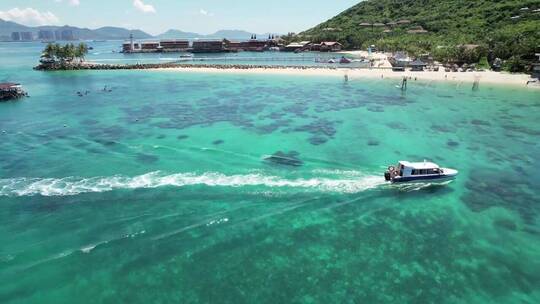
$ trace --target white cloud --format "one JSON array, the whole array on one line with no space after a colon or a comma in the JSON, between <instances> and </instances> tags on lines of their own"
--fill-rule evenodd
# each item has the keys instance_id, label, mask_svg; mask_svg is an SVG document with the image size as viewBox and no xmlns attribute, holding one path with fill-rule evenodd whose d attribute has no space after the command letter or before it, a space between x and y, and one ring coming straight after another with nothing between
<instances>
[{"instance_id":1,"label":"white cloud","mask_svg":"<svg viewBox=\"0 0 540 304\"><path fill-rule=\"evenodd\" d=\"M59 23L59 18L49 11L41 12L37 10L32 8L28 8L20 9L16 7L6 11L0 11L0 18L7 21L11 21L28 25L46 25L55 24Z\"/></svg>"},{"instance_id":2,"label":"white cloud","mask_svg":"<svg viewBox=\"0 0 540 304\"><path fill-rule=\"evenodd\" d=\"M200 8L199 13L205 16L214 16L214 14L207 11L203 9L201 9Z\"/></svg>"},{"instance_id":3,"label":"white cloud","mask_svg":"<svg viewBox=\"0 0 540 304\"><path fill-rule=\"evenodd\" d=\"M55 0L55 2L59 3L66 2L71 6L78 6L80 5L80 1L78 0Z\"/></svg>"},{"instance_id":4,"label":"white cloud","mask_svg":"<svg viewBox=\"0 0 540 304\"><path fill-rule=\"evenodd\" d=\"M155 7L149 4L144 4L142 0L134 0L133 2L133 6L138 10L144 13L156 13Z\"/></svg>"}]
</instances>

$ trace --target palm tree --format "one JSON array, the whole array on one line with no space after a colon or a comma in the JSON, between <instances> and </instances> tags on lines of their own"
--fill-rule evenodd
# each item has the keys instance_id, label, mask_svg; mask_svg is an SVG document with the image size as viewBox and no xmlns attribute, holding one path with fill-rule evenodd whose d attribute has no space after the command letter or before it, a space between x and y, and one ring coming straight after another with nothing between
<instances>
[{"instance_id":1,"label":"palm tree","mask_svg":"<svg viewBox=\"0 0 540 304\"><path fill-rule=\"evenodd\" d=\"M76 53L76 57L78 57L82 63L83 60L84 61L85 56L88 52L88 47L85 43L81 43L77 46Z\"/></svg>"},{"instance_id":2,"label":"palm tree","mask_svg":"<svg viewBox=\"0 0 540 304\"><path fill-rule=\"evenodd\" d=\"M66 44L63 48L62 46L63 52L63 58L65 61L72 62L75 57L75 48L73 44L72 43L68 43L70 44Z\"/></svg>"},{"instance_id":3,"label":"palm tree","mask_svg":"<svg viewBox=\"0 0 540 304\"><path fill-rule=\"evenodd\" d=\"M54 58L56 55L56 49L54 44L50 43L49 43L44 50L44 51L42 56L49 59L54 59Z\"/></svg>"}]
</instances>

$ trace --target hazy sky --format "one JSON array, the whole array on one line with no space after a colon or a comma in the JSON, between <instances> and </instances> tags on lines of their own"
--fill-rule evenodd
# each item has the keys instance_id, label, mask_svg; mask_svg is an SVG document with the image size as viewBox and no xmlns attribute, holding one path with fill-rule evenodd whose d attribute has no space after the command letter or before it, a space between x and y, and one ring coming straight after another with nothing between
<instances>
[{"instance_id":1,"label":"hazy sky","mask_svg":"<svg viewBox=\"0 0 540 304\"><path fill-rule=\"evenodd\" d=\"M272 0L268 1L254 0L96 0L0 0L0 19L9 20L28 25L42 25L46 24L63 25L67 24L82 27L96 28L107 25L141 29L152 34L157 34L171 28L207 34L222 29L240 29L259 33L268 32L285 33L291 31L297 32L313 26L335 15L360 1L361 0L339 0L335 1L321 0Z\"/></svg>"}]
</instances>

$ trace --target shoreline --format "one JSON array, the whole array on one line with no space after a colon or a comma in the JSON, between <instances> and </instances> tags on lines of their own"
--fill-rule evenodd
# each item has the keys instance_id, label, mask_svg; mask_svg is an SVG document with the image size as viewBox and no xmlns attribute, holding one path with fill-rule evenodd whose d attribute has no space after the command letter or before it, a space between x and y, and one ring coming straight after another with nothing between
<instances>
[{"instance_id":1,"label":"shoreline","mask_svg":"<svg viewBox=\"0 0 540 304\"><path fill-rule=\"evenodd\" d=\"M399 72L395 72L390 69L367 68L363 69L337 68L322 68L318 67L308 68L281 67L277 68L264 68L260 67L248 68L198 67L174 67L172 68L157 68L149 70L156 71L181 72L215 73L234 74L259 74L310 76L331 76L344 78L347 74L348 80L354 80L363 78L400 80L404 77L411 78L409 80L446 82L472 84L478 79L480 85L484 83L495 85L508 85L526 88L540 88L538 85L532 86L527 86L527 81L532 80L528 74L513 74L509 73L488 71L480 72L449 72L441 71L435 72L425 71L415 72L411 71Z\"/></svg>"},{"instance_id":2,"label":"shoreline","mask_svg":"<svg viewBox=\"0 0 540 304\"><path fill-rule=\"evenodd\" d=\"M401 80L406 76L410 81L445 82L472 84L478 81L479 85L484 84L501 85L528 88L540 88L539 84L527 85L528 81L532 80L529 74L514 74L503 72L486 71L480 72L446 72L442 69L438 71L414 71L394 72L390 67L370 68L359 68L316 66L284 66L257 64L227 64L223 65L209 64L163 63L129 64L106 64L87 62L86 63L67 66L49 66L40 65L34 68L35 70L48 71L107 70L140 70L182 72L217 73L242 74L259 74L311 76L329 76L346 78L352 80L364 78Z\"/></svg>"}]
</instances>

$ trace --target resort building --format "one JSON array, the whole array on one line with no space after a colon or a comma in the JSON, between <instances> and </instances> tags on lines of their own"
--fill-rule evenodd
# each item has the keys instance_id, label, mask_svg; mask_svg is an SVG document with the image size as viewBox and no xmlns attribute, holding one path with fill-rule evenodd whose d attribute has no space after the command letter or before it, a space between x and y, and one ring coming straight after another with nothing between
<instances>
[{"instance_id":1,"label":"resort building","mask_svg":"<svg viewBox=\"0 0 540 304\"><path fill-rule=\"evenodd\" d=\"M140 43L130 41L132 42L124 42L122 45L122 52L127 53L139 52L141 51L141 47Z\"/></svg>"},{"instance_id":2,"label":"resort building","mask_svg":"<svg viewBox=\"0 0 540 304\"><path fill-rule=\"evenodd\" d=\"M146 41L141 43L141 51L144 52L155 52L156 50L160 50L160 44L159 42L151 41Z\"/></svg>"},{"instance_id":3,"label":"resort building","mask_svg":"<svg viewBox=\"0 0 540 304\"><path fill-rule=\"evenodd\" d=\"M329 42L330 41L320 42L320 51L325 52L336 52L341 51L343 46L338 42L333 41Z\"/></svg>"},{"instance_id":4,"label":"resort building","mask_svg":"<svg viewBox=\"0 0 540 304\"><path fill-rule=\"evenodd\" d=\"M540 80L540 53L538 53L534 54L538 57L538 62L532 64L532 78L536 78Z\"/></svg>"},{"instance_id":5,"label":"resort building","mask_svg":"<svg viewBox=\"0 0 540 304\"><path fill-rule=\"evenodd\" d=\"M409 63L410 68L411 66L411 71L423 71L425 66L427 66L428 65L419 59L417 59Z\"/></svg>"},{"instance_id":6,"label":"resort building","mask_svg":"<svg viewBox=\"0 0 540 304\"><path fill-rule=\"evenodd\" d=\"M409 66L411 60L406 53L402 52L397 52L392 56L388 58L388 59L391 64L393 68L400 67L398 68L403 68Z\"/></svg>"},{"instance_id":7,"label":"resort building","mask_svg":"<svg viewBox=\"0 0 540 304\"><path fill-rule=\"evenodd\" d=\"M311 41L302 41L300 42L294 42L289 44L284 47L284 51L294 52L303 50L304 49L309 46L310 42Z\"/></svg>"},{"instance_id":8,"label":"resort building","mask_svg":"<svg viewBox=\"0 0 540 304\"><path fill-rule=\"evenodd\" d=\"M171 52L186 51L189 47L189 41L185 40L160 40L159 44L163 52Z\"/></svg>"},{"instance_id":9,"label":"resort building","mask_svg":"<svg viewBox=\"0 0 540 304\"><path fill-rule=\"evenodd\" d=\"M223 52L225 49L225 44L223 40L198 40L193 42L192 48L192 52L197 53L210 53Z\"/></svg>"},{"instance_id":10,"label":"resort building","mask_svg":"<svg viewBox=\"0 0 540 304\"><path fill-rule=\"evenodd\" d=\"M270 45L272 40L268 40L264 41L264 40L251 39L247 41L233 41L226 39L223 40L225 50L233 52L244 51L261 52L266 50Z\"/></svg>"}]
</instances>

